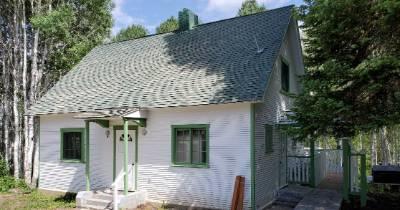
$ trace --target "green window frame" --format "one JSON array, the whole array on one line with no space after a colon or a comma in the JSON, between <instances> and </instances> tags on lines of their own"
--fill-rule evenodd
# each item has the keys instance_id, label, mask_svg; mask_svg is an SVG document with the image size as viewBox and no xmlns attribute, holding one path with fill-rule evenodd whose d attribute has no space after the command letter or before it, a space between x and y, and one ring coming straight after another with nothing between
<instances>
[{"instance_id":1,"label":"green window frame","mask_svg":"<svg viewBox=\"0 0 400 210\"><path fill-rule=\"evenodd\" d=\"M60 159L64 162L71 162L84 163L85 161L85 129L83 128L61 128L60 131L60 140L61 138L60 147ZM76 139L76 137L80 137L79 142L78 149L76 147L76 141L74 146L74 143L69 143L65 142L69 139L66 139L68 134L74 134ZM77 150L79 149L79 157L66 157L67 155L66 150ZM76 153L71 156L78 155ZM68 140L71 141L73 140Z\"/></svg>"},{"instance_id":2,"label":"green window frame","mask_svg":"<svg viewBox=\"0 0 400 210\"><path fill-rule=\"evenodd\" d=\"M171 125L172 153L172 162L173 166L182 167L208 168L209 162L209 124L191 124L189 125ZM186 148L190 151L178 151L178 141L182 141L184 147L185 140L187 145ZM188 152L187 154L186 161L179 160L177 152ZM194 148L197 146L198 143L198 151ZM204 134L204 139L200 137ZM194 159L198 158L197 161ZM185 138L186 133L186 140Z\"/></svg>"},{"instance_id":3,"label":"green window frame","mask_svg":"<svg viewBox=\"0 0 400 210\"><path fill-rule=\"evenodd\" d=\"M265 129L264 127L265 135L265 154L268 154L273 152L273 141L274 133L274 129L273 125L269 124L265 124Z\"/></svg>"},{"instance_id":4,"label":"green window frame","mask_svg":"<svg viewBox=\"0 0 400 210\"><path fill-rule=\"evenodd\" d=\"M286 62L282 57L281 62L281 87L282 91L289 92L290 88L290 66L288 62Z\"/></svg>"}]
</instances>

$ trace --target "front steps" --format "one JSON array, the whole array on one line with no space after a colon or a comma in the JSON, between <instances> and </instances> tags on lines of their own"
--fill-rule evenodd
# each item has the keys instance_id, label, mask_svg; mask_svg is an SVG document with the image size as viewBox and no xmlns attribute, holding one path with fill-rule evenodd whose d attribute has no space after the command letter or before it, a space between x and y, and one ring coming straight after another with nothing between
<instances>
[{"instance_id":1,"label":"front steps","mask_svg":"<svg viewBox=\"0 0 400 210\"><path fill-rule=\"evenodd\" d=\"M113 204L113 200L112 191L108 189L104 189L106 190L86 191L79 192L76 198L77 206L78 208L91 209L112 209Z\"/></svg>"},{"instance_id":2,"label":"front steps","mask_svg":"<svg viewBox=\"0 0 400 210\"><path fill-rule=\"evenodd\" d=\"M103 189L105 190L87 191L82 191L77 194L76 200L77 208L86 209L113 209L113 193L111 189ZM132 192L125 196L122 191L118 191L119 204L119 208L128 209L134 209L138 206L144 204L146 199L146 194L143 192L137 191L139 192Z\"/></svg>"}]
</instances>

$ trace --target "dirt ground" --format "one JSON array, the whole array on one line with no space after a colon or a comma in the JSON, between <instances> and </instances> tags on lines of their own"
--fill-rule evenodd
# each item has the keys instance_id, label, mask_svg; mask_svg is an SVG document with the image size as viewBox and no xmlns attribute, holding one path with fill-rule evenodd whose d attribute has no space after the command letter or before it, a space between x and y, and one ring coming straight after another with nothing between
<instances>
[{"instance_id":1,"label":"dirt ground","mask_svg":"<svg viewBox=\"0 0 400 210\"><path fill-rule=\"evenodd\" d=\"M342 210L381 210L379 209L386 210L396 210L400 209L400 193L386 192L371 192L373 193L368 193L368 198L366 207L361 208L359 205L359 200L355 199L354 200L355 205L348 204L344 202L343 201Z\"/></svg>"}]
</instances>

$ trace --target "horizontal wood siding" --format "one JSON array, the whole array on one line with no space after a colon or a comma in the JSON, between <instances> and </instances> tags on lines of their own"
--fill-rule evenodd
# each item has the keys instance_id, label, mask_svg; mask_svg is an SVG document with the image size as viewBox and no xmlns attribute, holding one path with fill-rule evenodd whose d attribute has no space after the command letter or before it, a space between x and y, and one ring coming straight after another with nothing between
<instances>
[{"instance_id":1,"label":"horizontal wood siding","mask_svg":"<svg viewBox=\"0 0 400 210\"><path fill-rule=\"evenodd\" d=\"M290 99L281 93L281 57L288 61L290 66L290 93L297 93L300 88L299 81L297 75L301 74L304 70L301 58L301 48L299 47L297 38L298 34L296 31L295 23L292 21L287 33L280 53L269 79L269 85L265 94L263 103L256 104L255 109L255 158L256 164L255 187L255 194L256 208L258 209L273 201L279 188L279 179L280 175L279 166L281 147L279 131L277 127L282 110L290 110L292 99ZM269 124L274 125L273 146L273 153L265 153L265 124Z\"/></svg>"},{"instance_id":2,"label":"horizontal wood siding","mask_svg":"<svg viewBox=\"0 0 400 210\"><path fill-rule=\"evenodd\" d=\"M40 175L39 188L42 189L61 191L76 192L85 190L85 163L67 163L60 160L60 145L61 141L60 136L60 128L84 128L84 121L71 118L74 115L50 115L40 117ZM106 139L106 129L102 128L94 123L90 123L90 160L91 184L93 189L105 187L110 185L112 180L112 134Z\"/></svg>"},{"instance_id":3,"label":"horizontal wood siding","mask_svg":"<svg viewBox=\"0 0 400 210\"><path fill-rule=\"evenodd\" d=\"M140 128L139 135L139 159L138 190L147 190L149 199L153 201L221 209L229 209L235 181L235 176L240 175L245 176L245 207L250 207L250 112L250 104L233 104L229 105L216 105L169 109L153 109L149 111L149 117L147 123L147 134L143 136ZM171 125L182 125L185 124L210 124L209 151L209 168L189 168L172 166L171 157Z\"/></svg>"}]
</instances>

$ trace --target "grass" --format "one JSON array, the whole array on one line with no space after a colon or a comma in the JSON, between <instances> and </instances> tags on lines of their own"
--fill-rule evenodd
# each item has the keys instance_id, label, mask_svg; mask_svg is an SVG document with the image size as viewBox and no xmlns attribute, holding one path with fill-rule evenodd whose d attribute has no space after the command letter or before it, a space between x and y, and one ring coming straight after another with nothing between
<instances>
[{"instance_id":1,"label":"grass","mask_svg":"<svg viewBox=\"0 0 400 210\"><path fill-rule=\"evenodd\" d=\"M60 209L75 208L75 195L71 194L67 194L64 196L54 196L45 194L36 190L32 190L31 192L12 192L0 193L0 209Z\"/></svg>"}]
</instances>

